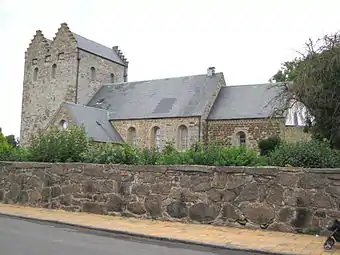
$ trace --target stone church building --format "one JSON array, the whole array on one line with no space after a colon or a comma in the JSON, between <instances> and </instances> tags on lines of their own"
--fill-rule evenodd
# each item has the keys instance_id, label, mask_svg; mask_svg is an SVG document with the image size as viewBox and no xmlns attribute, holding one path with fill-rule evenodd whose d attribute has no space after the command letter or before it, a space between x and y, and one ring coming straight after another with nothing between
<instances>
[{"instance_id":1,"label":"stone church building","mask_svg":"<svg viewBox=\"0 0 340 255\"><path fill-rule=\"evenodd\" d=\"M99 142L129 143L138 147L155 147L161 149L167 141L173 141L181 151L197 141L203 142L217 140L224 141L226 145L245 145L256 148L259 140L278 134L282 139L294 141L309 138L303 132L299 123L302 119L297 112L289 112L279 116L271 117L274 107L270 102L277 94L279 90L271 88L271 84L261 84L237 86L226 85L223 73L217 72L211 66L205 74L143 81L128 82L128 62L117 46L109 48L72 32L66 23L62 23L53 40L46 39L42 32L38 29L25 54L25 59L20 139L23 146L28 145L31 135L52 125L57 125L64 128L74 125L84 125L89 139Z\"/></svg>"}]
</instances>

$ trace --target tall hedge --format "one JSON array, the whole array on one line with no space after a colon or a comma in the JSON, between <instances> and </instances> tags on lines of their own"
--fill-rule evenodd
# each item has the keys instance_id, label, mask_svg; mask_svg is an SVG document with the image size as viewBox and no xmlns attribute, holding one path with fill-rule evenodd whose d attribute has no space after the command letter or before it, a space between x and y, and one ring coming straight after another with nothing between
<instances>
[{"instance_id":1,"label":"tall hedge","mask_svg":"<svg viewBox=\"0 0 340 255\"><path fill-rule=\"evenodd\" d=\"M340 156L339 151L330 148L329 144L315 140L311 140L306 142L289 143L285 143L276 148L270 155L270 164L283 167L288 165L296 167L319 168L335 168L340 167Z\"/></svg>"}]
</instances>

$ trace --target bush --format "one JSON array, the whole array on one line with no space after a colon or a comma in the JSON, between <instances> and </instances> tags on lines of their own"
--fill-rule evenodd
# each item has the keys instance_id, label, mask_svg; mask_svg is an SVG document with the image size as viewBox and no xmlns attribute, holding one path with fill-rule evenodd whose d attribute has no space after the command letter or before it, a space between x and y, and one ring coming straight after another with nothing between
<instances>
[{"instance_id":1,"label":"bush","mask_svg":"<svg viewBox=\"0 0 340 255\"><path fill-rule=\"evenodd\" d=\"M4 160L2 161L8 160L10 152L11 152L12 148L13 147L9 144L8 143L6 139L2 133L1 131L0 133L0 160Z\"/></svg>"},{"instance_id":2,"label":"bush","mask_svg":"<svg viewBox=\"0 0 340 255\"><path fill-rule=\"evenodd\" d=\"M130 147L129 145L125 144L122 145L118 144L107 143L103 144L96 144L94 143L89 146L88 150L82 154L82 161L87 163L110 164L137 164L141 161L138 151Z\"/></svg>"},{"instance_id":3,"label":"bush","mask_svg":"<svg viewBox=\"0 0 340 255\"><path fill-rule=\"evenodd\" d=\"M267 160L263 157L259 157L255 150L248 148L244 146L236 147L229 147L221 146L217 144L212 144L204 147L200 144L196 144L186 151L180 152L173 150L168 153L162 153L158 159L157 164L164 165L183 164L206 165L231 166L252 166L267 165Z\"/></svg>"},{"instance_id":4,"label":"bush","mask_svg":"<svg viewBox=\"0 0 340 255\"><path fill-rule=\"evenodd\" d=\"M13 148L7 155L6 161L16 161L18 162L31 161L32 159L28 150L23 148L17 147L15 148Z\"/></svg>"},{"instance_id":5,"label":"bush","mask_svg":"<svg viewBox=\"0 0 340 255\"><path fill-rule=\"evenodd\" d=\"M269 156L271 165L280 166L285 166L290 165L296 167L323 168L333 168L340 167L340 161L339 152L330 148L329 144L315 140L311 140L307 142L285 143L276 148Z\"/></svg>"},{"instance_id":6,"label":"bush","mask_svg":"<svg viewBox=\"0 0 340 255\"><path fill-rule=\"evenodd\" d=\"M45 131L46 132L41 133L33 138L28 149L29 158L31 161L46 162L77 162L81 161L81 154L87 150L87 139L85 131L82 127L73 127L66 129L60 129L56 127L52 127Z\"/></svg>"},{"instance_id":7,"label":"bush","mask_svg":"<svg viewBox=\"0 0 340 255\"><path fill-rule=\"evenodd\" d=\"M209 165L248 166L267 165L266 159L263 157L259 157L254 150L244 147L223 147L216 145L207 146L204 150L200 144L195 145L185 151L181 152L177 151L172 143L167 143L162 152L158 152L154 149L146 149L140 150L132 148L128 144L120 145L110 144L92 144L87 151L81 155L83 162L92 163L109 164L107 163L120 164L130 164L153 165L173 165L182 164Z\"/></svg>"},{"instance_id":8,"label":"bush","mask_svg":"<svg viewBox=\"0 0 340 255\"><path fill-rule=\"evenodd\" d=\"M277 136L273 136L275 137L270 137L266 139L261 140L258 144L258 146L260 150L260 154L261 156L265 156L269 155L269 153L273 151L281 144L281 139Z\"/></svg>"}]
</instances>

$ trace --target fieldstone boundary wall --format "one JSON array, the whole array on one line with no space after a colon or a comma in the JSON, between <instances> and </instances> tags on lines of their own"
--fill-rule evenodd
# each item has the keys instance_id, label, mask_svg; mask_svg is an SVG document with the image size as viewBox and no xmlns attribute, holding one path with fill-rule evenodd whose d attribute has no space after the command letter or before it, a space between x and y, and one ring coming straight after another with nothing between
<instances>
[{"instance_id":1,"label":"fieldstone boundary wall","mask_svg":"<svg viewBox=\"0 0 340 255\"><path fill-rule=\"evenodd\" d=\"M340 169L305 169L266 167L225 167L184 165L178 166L145 166L123 165L106 165L73 163L69 164L0 162L0 203L19 204L38 207L133 217L207 224L258 229L265 229L284 232L317 233L321 232L336 218L340 218L339 204L340 200Z\"/></svg>"}]
</instances>

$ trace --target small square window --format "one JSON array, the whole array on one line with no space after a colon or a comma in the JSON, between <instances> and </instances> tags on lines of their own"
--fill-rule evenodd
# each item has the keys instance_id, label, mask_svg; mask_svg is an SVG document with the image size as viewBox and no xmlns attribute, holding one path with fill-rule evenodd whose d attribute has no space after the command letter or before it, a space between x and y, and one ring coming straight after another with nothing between
<instances>
[{"instance_id":1,"label":"small square window","mask_svg":"<svg viewBox=\"0 0 340 255\"><path fill-rule=\"evenodd\" d=\"M45 62L50 62L51 58L51 55L47 55L45 58Z\"/></svg>"},{"instance_id":2,"label":"small square window","mask_svg":"<svg viewBox=\"0 0 340 255\"><path fill-rule=\"evenodd\" d=\"M64 53L62 52L58 54L58 60L63 60L64 58Z\"/></svg>"}]
</instances>

